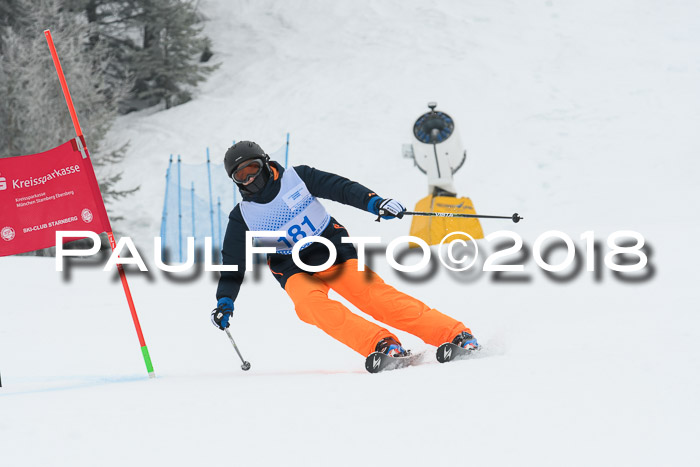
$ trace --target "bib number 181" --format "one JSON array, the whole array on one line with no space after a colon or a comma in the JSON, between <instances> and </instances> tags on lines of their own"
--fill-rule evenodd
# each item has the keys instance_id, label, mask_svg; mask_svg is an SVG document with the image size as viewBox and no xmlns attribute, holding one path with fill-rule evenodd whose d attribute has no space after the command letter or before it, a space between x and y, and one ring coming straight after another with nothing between
<instances>
[{"instance_id":1,"label":"bib number 181","mask_svg":"<svg viewBox=\"0 0 700 467\"><path fill-rule=\"evenodd\" d=\"M315 226L311 222L308 216L304 216L301 224L295 224L290 227L287 232L287 236L291 238L294 243L298 242L300 238L306 237L307 235L302 226L307 226L312 235L316 230ZM279 237L277 242L283 242L288 248L292 248L293 246L286 237Z\"/></svg>"}]
</instances>

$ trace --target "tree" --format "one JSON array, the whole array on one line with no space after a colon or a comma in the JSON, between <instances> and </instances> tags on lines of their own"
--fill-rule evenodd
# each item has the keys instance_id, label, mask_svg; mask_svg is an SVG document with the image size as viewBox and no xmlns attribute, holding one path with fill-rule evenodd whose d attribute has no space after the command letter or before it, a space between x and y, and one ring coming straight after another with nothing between
<instances>
[{"instance_id":1,"label":"tree","mask_svg":"<svg viewBox=\"0 0 700 467\"><path fill-rule=\"evenodd\" d=\"M106 45L113 56L117 58L107 70L107 78L115 82L131 80L132 86L129 95L119 103L121 111L126 112L152 106L162 102L168 108L190 100L192 91L212 71L219 65L205 65L212 55L208 38L202 34L201 24L202 18L193 2L185 0L67 0L70 10L82 12L92 28L89 42L91 46Z\"/></svg>"},{"instance_id":2,"label":"tree","mask_svg":"<svg viewBox=\"0 0 700 467\"><path fill-rule=\"evenodd\" d=\"M18 6L16 2L12 0L0 0L0 28L10 26L14 24L19 15L18 10ZM2 43L0 38L0 53L2 49Z\"/></svg>"},{"instance_id":3,"label":"tree","mask_svg":"<svg viewBox=\"0 0 700 467\"><path fill-rule=\"evenodd\" d=\"M202 36L200 25L201 19L192 3L180 0L140 0L143 14L140 18L143 38L142 47L131 56L130 68L134 74L134 97L139 100L149 102L164 101L166 108L191 100L191 90L217 67L199 63L199 58L209 45L208 39Z\"/></svg>"},{"instance_id":4,"label":"tree","mask_svg":"<svg viewBox=\"0 0 700 467\"><path fill-rule=\"evenodd\" d=\"M51 30L92 157L102 192L107 203L136 190L118 190L115 186L121 177L121 173L115 173L113 166L123 158L126 145L110 150L103 147L104 139L116 114L116 102L126 94L127 87L108 86L104 74L110 60L107 48L94 47L88 54L87 47L91 31L87 23L63 7L59 0L15 0L15 6L21 13L14 25L3 28L2 37L3 48L0 60L0 155L11 156L37 153L58 145L74 137L74 131L43 32L44 28Z\"/></svg>"}]
</instances>

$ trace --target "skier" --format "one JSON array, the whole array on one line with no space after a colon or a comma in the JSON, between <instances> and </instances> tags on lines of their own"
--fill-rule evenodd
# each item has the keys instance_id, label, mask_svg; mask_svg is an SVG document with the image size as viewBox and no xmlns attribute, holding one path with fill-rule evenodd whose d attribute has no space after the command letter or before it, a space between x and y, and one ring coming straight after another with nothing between
<instances>
[{"instance_id":1,"label":"skier","mask_svg":"<svg viewBox=\"0 0 700 467\"><path fill-rule=\"evenodd\" d=\"M359 183L302 164L286 170L273 160L254 142L240 141L226 151L224 162L225 170L241 192L242 200L230 213L221 255L224 265L238 265L238 272L222 271L217 290L217 307L210 313L213 324L222 330L227 328L244 275L246 231L286 231L286 236L277 238L261 237L257 239L261 246L276 246L276 253L268 254L267 263L272 273L293 301L297 315L302 321L316 326L331 336L366 357L373 352L381 352L394 358L410 355L392 332L353 313L340 302L329 299L328 292L331 288L359 309L381 322L417 336L427 343L438 346L449 341L467 350L479 348L477 341L465 325L385 283L378 275L370 270L358 271L357 252L353 244L340 242L348 234L347 230L329 215L317 198L325 198L361 209L386 219L393 219L406 210L397 200L382 198ZM326 237L336 247L337 257L333 265L325 271L310 273L299 268L292 259L291 251L296 242L309 235ZM328 247L314 242L306 245L300 250L300 258L306 265L319 266L329 259Z\"/></svg>"}]
</instances>

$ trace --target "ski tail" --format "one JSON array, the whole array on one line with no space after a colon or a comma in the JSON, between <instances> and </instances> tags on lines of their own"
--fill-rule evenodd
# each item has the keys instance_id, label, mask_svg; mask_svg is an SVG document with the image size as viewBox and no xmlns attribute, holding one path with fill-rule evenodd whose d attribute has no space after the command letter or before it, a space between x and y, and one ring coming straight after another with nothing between
<instances>
[{"instance_id":1,"label":"ski tail","mask_svg":"<svg viewBox=\"0 0 700 467\"><path fill-rule=\"evenodd\" d=\"M466 349L452 343L444 343L438 347L436 354L437 362L445 363L450 361L468 359L480 351L481 347Z\"/></svg>"},{"instance_id":2,"label":"ski tail","mask_svg":"<svg viewBox=\"0 0 700 467\"><path fill-rule=\"evenodd\" d=\"M381 352L373 352L366 358L365 365L366 370L371 373L380 373L378 372L393 370L418 364L423 360L424 352L420 352L415 354L410 354L406 356L396 357L389 356Z\"/></svg>"}]
</instances>

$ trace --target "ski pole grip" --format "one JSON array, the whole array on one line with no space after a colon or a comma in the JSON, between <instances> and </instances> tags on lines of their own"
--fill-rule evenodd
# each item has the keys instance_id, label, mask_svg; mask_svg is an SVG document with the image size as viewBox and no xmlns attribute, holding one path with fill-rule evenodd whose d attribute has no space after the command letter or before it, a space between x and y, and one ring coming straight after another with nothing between
<instances>
[{"instance_id":1,"label":"ski pole grip","mask_svg":"<svg viewBox=\"0 0 700 467\"><path fill-rule=\"evenodd\" d=\"M383 216L392 215L391 213L384 209L379 209L378 212L378 216L376 220L375 221L379 223L382 217ZM406 211L402 211L395 215L396 218L401 219L403 218Z\"/></svg>"}]
</instances>

